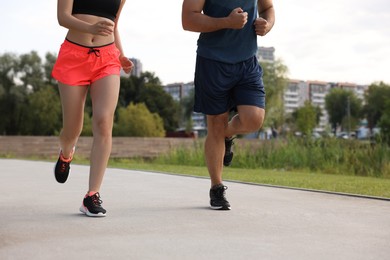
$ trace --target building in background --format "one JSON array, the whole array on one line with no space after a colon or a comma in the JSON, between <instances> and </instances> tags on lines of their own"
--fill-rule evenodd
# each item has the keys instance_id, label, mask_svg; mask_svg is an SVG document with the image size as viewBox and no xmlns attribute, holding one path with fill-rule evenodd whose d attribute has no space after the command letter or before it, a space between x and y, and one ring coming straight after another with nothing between
<instances>
[{"instance_id":1,"label":"building in background","mask_svg":"<svg viewBox=\"0 0 390 260\"><path fill-rule=\"evenodd\" d=\"M191 95L191 92L194 91L194 83L192 82L188 82L190 83L174 83L164 86L164 90L172 96L174 100L179 101L183 98L188 96Z\"/></svg>"},{"instance_id":2,"label":"building in background","mask_svg":"<svg viewBox=\"0 0 390 260\"><path fill-rule=\"evenodd\" d=\"M332 88L340 88L350 90L360 99L364 102L364 93L368 90L368 85L360 85L352 83L336 83L312 80L314 81L306 81L294 79L289 79L283 95L284 109L285 115L287 116L291 114L299 108L303 106L306 101L309 101L311 104L320 108L322 115L320 118L320 122L314 130L320 132L330 129L329 120L329 116L325 108L325 98L326 96ZM164 86L165 91L169 93L176 101L180 101L181 99L190 95L195 87L193 81L188 83L175 83ZM275 62L275 47L258 47L257 58L259 62ZM193 113L192 117L193 125L193 129L198 129L205 130L206 128L205 116L203 114Z\"/></svg>"},{"instance_id":3,"label":"building in background","mask_svg":"<svg viewBox=\"0 0 390 260\"><path fill-rule=\"evenodd\" d=\"M321 115L318 126L313 130L320 132L324 132L329 124L329 117L327 112L325 108L325 98L329 91L330 87L329 83L320 81L308 81L307 84L308 93L310 103L314 106L319 107L321 110Z\"/></svg>"},{"instance_id":4,"label":"building in background","mask_svg":"<svg viewBox=\"0 0 390 260\"><path fill-rule=\"evenodd\" d=\"M174 100L180 102L183 98L188 97L192 97L193 99L194 91L194 82L189 82L187 83L174 83L164 86L164 90L172 96ZM201 113L199 113L193 112L191 116L192 124L192 128L195 133L196 131L196 135L200 137L204 136L206 133L206 124L205 115ZM178 130L183 130L184 126L183 126Z\"/></svg>"},{"instance_id":5,"label":"building in background","mask_svg":"<svg viewBox=\"0 0 390 260\"><path fill-rule=\"evenodd\" d=\"M273 62L275 61L275 57L274 52L275 54L275 48L273 47L259 47L257 53L257 60L260 62Z\"/></svg>"},{"instance_id":6,"label":"building in background","mask_svg":"<svg viewBox=\"0 0 390 260\"><path fill-rule=\"evenodd\" d=\"M304 105L304 102L309 99L308 94L307 86L306 82L299 80L289 80L283 96L285 114L289 114L293 113L296 109Z\"/></svg>"},{"instance_id":7,"label":"building in background","mask_svg":"<svg viewBox=\"0 0 390 260\"><path fill-rule=\"evenodd\" d=\"M320 81L309 81L293 80L289 80L288 85L285 90L284 97L284 110L286 115L293 113L296 109L304 105L305 101L309 101L311 104L320 108L322 113L319 124L314 130L320 132L324 131L331 126L329 126L329 116L325 108L325 98L329 92L333 88L339 88L348 90L352 92L360 99L364 102L364 93L367 91L368 87L367 85L359 85L352 83L336 83Z\"/></svg>"}]
</instances>

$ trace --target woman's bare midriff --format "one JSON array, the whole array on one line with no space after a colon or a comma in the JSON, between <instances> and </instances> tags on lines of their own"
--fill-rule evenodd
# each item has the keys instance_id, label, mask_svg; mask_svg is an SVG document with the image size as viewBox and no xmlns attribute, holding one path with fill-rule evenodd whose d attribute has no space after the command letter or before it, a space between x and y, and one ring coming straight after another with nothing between
<instances>
[{"instance_id":1,"label":"woman's bare midriff","mask_svg":"<svg viewBox=\"0 0 390 260\"><path fill-rule=\"evenodd\" d=\"M79 44L84 46L88 46L92 47L97 46L101 46L112 43L115 40L114 33L108 36L92 35L94 34L85 33L73 30L69 30L67 34L66 38L71 41ZM80 14L74 14L75 17L83 21L93 24L97 23L97 22L106 20L111 21L109 19L92 15Z\"/></svg>"}]
</instances>

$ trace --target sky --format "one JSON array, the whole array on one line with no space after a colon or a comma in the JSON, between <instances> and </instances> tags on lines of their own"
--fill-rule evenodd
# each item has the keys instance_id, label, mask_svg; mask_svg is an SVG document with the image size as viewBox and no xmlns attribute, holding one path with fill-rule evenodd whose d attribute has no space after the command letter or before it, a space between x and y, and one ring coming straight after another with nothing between
<instances>
[{"instance_id":1,"label":"sky","mask_svg":"<svg viewBox=\"0 0 390 260\"><path fill-rule=\"evenodd\" d=\"M302 0L274 0L276 15L276 23L271 32L264 37L258 37L258 46L275 47L275 55L288 69L287 77L291 79L336 82L347 82L359 84L369 84L380 81L390 84L390 2L386 0L332 0L324 1ZM118 23L122 43L126 57L139 59L143 65L143 70L152 72L165 84L180 82L188 82L193 81L198 33L183 31L181 24L181 12L182 0L127 0ZM65 37L66 29L58 25L56 14L57 1L53 0L19 0L1 2L0 19L1 38L0 43L0 55L9 52L17 54L24 54L34 50L43 58L47 52L58 53L59 48Z\"/></svg>"}]
</instances>

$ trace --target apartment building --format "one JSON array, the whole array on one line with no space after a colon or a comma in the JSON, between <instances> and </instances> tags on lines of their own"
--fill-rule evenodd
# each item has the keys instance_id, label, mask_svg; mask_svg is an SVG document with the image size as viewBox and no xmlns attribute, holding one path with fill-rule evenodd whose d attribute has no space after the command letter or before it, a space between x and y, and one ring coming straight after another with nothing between
<instances>
[{"instance_id":1,"label":"apartment building","mask_svg":"<svg viewBox=\"0 0 390 260\"><path fill-rule=\"evenodd\" d=\"M285 113L290 114L303 105L307 99L313 105L321 108L322 115L320 119L319 125L313 130L318 131L322 131L326 130L329 126L329 116L325 108L325 98L326 96L332 88L339 88L351 91L360 99L364 102L364 95L368 88L368 85L360 85L352 83L347 83L343 82L335 83L320 81L311 81L289 80L287 87L284 94L284 105Z\"/></svg>"},{"instance_id":2,"label":"apartment building","mask_svg":"<svg viewBox=\"0 0 390 260\"><path fill-rule=\"evenodd\" d=\"M293 113L296 109L304 105L304 102L309 99L308 93L307 86L306 82L299 80L289 80L286 88L284 94L284 104L285 114L289 114Z\"/></svg>"},{"instance_id":3,"label":"apartment building","mask_svg":"<svg viewBox=\"0 0 390 260\"><path fill-rule=\"evenodd\" d=\"M328 82L318 81L309 81L308 80L307 85L309 100L313 106L319 107L321 110L321 115L318 126L313 130L318 131L320 131L318 132L324 131L329 124L329 116L325 108L325 98L326 96L329 92L330 86Z\"/></svg>"},{"instance_id":4,"label":"apartment building","mask_svg":"<svg viewBox=\"0 0 390 260\"><path fill-rule=\"evenodd\" d=\"M174 83L164 86L164 90L172 96L174 100L179 101L183 98L190 95L191 93L194 89L194 84L193 82L189 82L187 83Z\"/></svg>"},{"instance_id":5,"label":"apartment building","mask_svg":"<svg viewBox=\"0 0 390 260\"><path fill-rule=\"evenodd\" d=\"M275 48L273 47L259 47L257 53L256 57L259 62L274 62L275 60Z\"/></svg>"},{"instance_id":6,"label":"apartment building","mask_svg":"<svg viewBox=\"0 0 390 260\"><path fill-rule=\"evenodd\" d=\"M348 90L354 93L360 100L364 101L364 95L365 93L368 89L368 85L360 85L352 83L344 82L340 82L336 83L332 83L332 88L339 88L343 89Z\"/></svg>"}]
</instances>

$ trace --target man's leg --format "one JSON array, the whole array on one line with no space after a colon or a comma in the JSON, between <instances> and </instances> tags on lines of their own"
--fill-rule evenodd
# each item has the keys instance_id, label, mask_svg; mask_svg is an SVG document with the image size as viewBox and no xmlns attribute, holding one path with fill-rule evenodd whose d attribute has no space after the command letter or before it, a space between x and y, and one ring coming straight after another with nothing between
<instances>
[{"instance_id":1,"label":"man's leg","mask_svg":"<svg viewBox=\"0 0 390 260\"><path fill-rule=\"evenodd\" d=\"M235 139L234 135L241 134L249 133L258 130L261 126L264 120L264 109L259 108L254 106L239 106L238 109L239 112L233 117L228 126L226 130L225 147L225 151L223 161L223 166L230 166L233 158L232 145L234 144L233 140Z\"/></svg>"},{"instance_id":2,"label":"man's leg","mask_svg":"<svg viewBox=\"0 0 390 260\"><path fill-rule=\"evenodd\" d=\"M250 133L256 131L260 129L264 121L265 114L265 110L262 108L254 106L242 105L237 107L238 113L232 118L228 124L227 128L225 130L225 136L230 137L239 134L245 134Z\"/></svg>"},{"instance_id":3,"label":"man's leg","mask_svg":"<svg viewBox=\"0 0 390 260\"><path fill-rule=\"evenodd\" d=\"M222 184L223 156L224 156L225 146L224 142L225 136L224 131L228 124L228 112L220 115L207 115L208 129L208 134L206 138L205 145L205 150L206 162L210 176L211 181L210 198L210 205L212 209L217 210L231 210L230 204L227 200L225 196L225 190L228 188Z\"/></svg>"},{"instance_id":4,"label":"man's leg","mask_svg":"<svg viewBox=\"0 0 390 260\"><path fill-rule=\"evenodd\" d=\"M217 115L207 115L207 123L208 133L205 142L205 154L207 167L210 175L211 183L212 187L218 184L222 184L223 155L224 157L225 146L224 142L225 136L225 130L228 125L228 113Z\"/></svg>"}]
</instances>

